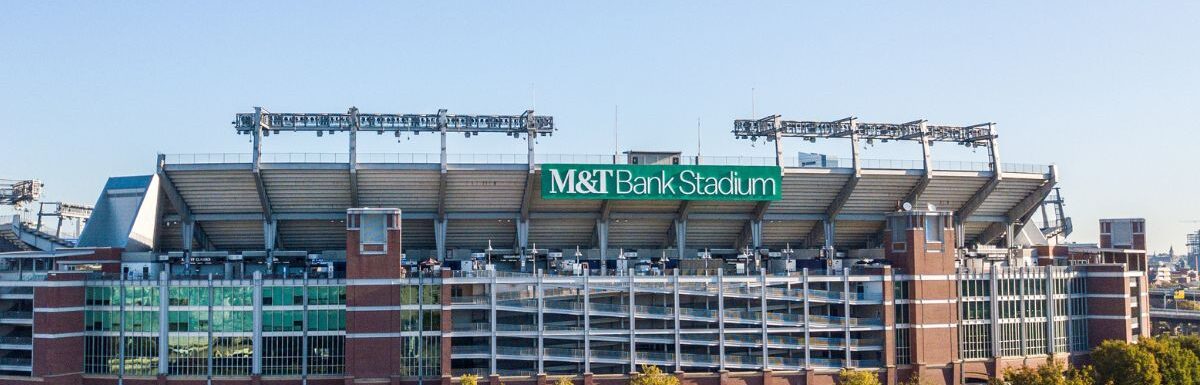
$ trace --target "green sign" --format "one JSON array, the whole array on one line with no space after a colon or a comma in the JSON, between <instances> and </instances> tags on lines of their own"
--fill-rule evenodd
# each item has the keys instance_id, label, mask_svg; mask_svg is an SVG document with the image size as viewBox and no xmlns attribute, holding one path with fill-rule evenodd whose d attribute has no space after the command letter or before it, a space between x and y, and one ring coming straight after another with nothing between
<instances>
[{"instance_id":1,"label":"green sign","mask_svg":"<svg viewBox=\"0 0 1200 385\"><path fill-rule=\"evenodd\" d=\"M781 172L779 167L771 166L665 165L608 165L586 164L542 164L541 169L541 195L543 199L603 199L626 200L723 200L728 201L743 200L756 201L781 199Z\"/></svg>"}]
</instances>

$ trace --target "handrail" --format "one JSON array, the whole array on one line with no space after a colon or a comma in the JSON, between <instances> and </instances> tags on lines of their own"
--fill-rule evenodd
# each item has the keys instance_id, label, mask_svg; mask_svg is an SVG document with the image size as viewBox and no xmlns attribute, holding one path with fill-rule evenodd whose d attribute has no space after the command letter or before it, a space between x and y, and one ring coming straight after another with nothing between
<instances>
[{"instance_id":1,"label":"handrail","mask_svg":"<svg viewBox=\"0 0 1200 385\"><path fill-rule=\"evenodd\" d=\"M226 164L251 163L253 159L250 153L179 153L162 155L166 164ZM264 163L349 163L349 153L298 152L294 153L262 153L260 161ZM399 164L436 164L441 162L441 153L357 153L358 163ZM627 164L627 157L606 154L534 153L534 163ZM528 153L446 153L447 163L458 164L527 164ZM681 156L679 164L688 165L721 165L776 166L776 157L764 156L692 156ZM867 169L924 169L923 160L901 159L860 159L860 167ZM993 171L991 162L936 160L931 163L934 170L945 171ZM1000 163L1002 172L1044 174L1049 173L1050 165L1015 163ZM802 165L798 157L783 157L783 167L810 168L851 168L851 159L840 159L840 163L829 165Z\"/></svg>"}]
</instances>

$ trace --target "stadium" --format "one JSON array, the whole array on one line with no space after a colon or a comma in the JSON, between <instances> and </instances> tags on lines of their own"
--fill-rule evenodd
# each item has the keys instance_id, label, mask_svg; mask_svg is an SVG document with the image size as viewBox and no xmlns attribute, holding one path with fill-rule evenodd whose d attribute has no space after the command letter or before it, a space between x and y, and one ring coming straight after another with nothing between
<instances>
[{"instance_id":1,"label":"stadium","mask_svg":"<svg viewBox=\"0 0 1200 385\"><path fill-rule=\"evenodd\" d=\"M39 246L0 255L0 382L20 384L260 384L455 383L463 374L476 374L491 384L542 384L566 375L583 385L623 383L644 365L655 365L691 384L832 384L842 368L874 371L889 385L917 376L939 384L981 383L1012 366L1043 363L1049 357L1085 362L1087 351L1107 338L1128 341L1149 335L1144 220L1109 220L1098 245L1082 247L1056 243L1065 226L1037 224L1034 218L1059 182L1056 166L1001 163L995 125L949 126L925 122L871 123L852 118L824 121L786 120L779 115L733 122L732 137L774 145L774 157L704 157L652 150L599 155L541 153L533 139L557 134L554 118L528 111L518 115L395 114L339 113L276 113L258 108L235 116L233 132L252 137L250 154L160 154L153 175L110 177L77 241L55 239L14 217L7 242ZM357 153L358 134L440 134L441 148L437 154ZM346 135L348 151L330 154L263 152L271 136L296 133ZM514 155L455 154L447 152L446 135L499 135L526 139L526 153ZM784 155L784 140L843 140L853 148L847 163ZM920 161L860 160L859 146L870 141L906 141L921 149ZM930 150L935 142L987 149L986 162L938 162Z\"/></svg>"}]
</instances>

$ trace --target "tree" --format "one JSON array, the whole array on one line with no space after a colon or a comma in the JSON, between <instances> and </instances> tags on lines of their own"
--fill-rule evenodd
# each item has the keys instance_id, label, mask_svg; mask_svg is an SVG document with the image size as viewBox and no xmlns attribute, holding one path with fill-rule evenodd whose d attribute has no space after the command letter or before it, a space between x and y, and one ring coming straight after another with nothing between
<instances>
[{"instance_id":1,"label":"tree","mask_svg":"<svg viewBox=\"0 0 1200 385\"><path fill-rule=\"evenodd\" d=\"M641 372L636 374L630 381L630 385L679 385L679 380L675 376L667 375L658 367L654 365L641 365Z\"/></svg>"},{"instance_id":2,"label":"tree","mask_svg":"<svg viewBox=\"0 0 1200 385\"><path fill-rule=\"evenodd\" d=\"M839 374L838 384L843 385L882 385L876 372L855 370L843 369Z\"/></svg>"},{"instance_id":3,"label":"tree","mask_svg":"<svg viewBox=\"0 0 1200 385\"><path fill-rule=\"evenodd\" d=\"M1092 385L1094 382L1090 367L1079 368L1068 370L1065 364L1051 358L1047 358L1047 362L1043 365L1033 368L1023 365L1019 368L1007 368L1004 373L1004 381L994 380L989 382L995 384L1024 385Z\"/></svg>"},{"instance_id":4,"label":"tree","mask_svg":"<svg viewBox=\"0 0 1200 385\"><path fill-rule=\"evenodd\" d=\"M1154 338L1143 338L1137 346L1153 355L1161 373L1163 385L1193 385L1200 381L1200 359L1190 350L1183 347L1177 338L1161 337Z\"/></svg>"},{"instance_id":5,"label":"tree","mask_svg":"<svg viewBox=\"0 0 1200 385\"><path fill-rule=\"evenodd\" d=\"M1193 311L1200 310L1200 302L1193 301L1189 300L1177 300L1176 304L1177 304L1178 309L1182 310L1186 310Z\"/></svg>"},{"instance_id":6,"label":"tree","mask_svg":"<svg viewBox=\"0 0 1200 385\"><path fill-rule=\"evenodd\" d=\"M556 380L555 385L574 385L573 381L572 381L571 377L560 377Z\"/></svg>"},{"instance_id":7,"label":"tree","mask_svg":"<svg viewBox=\"0 0 1200 385\"><path fill-rule=\"evenodd\" d=\"M1200 336L1192 335L1183 335L1181 336L1175 336L1171 339L1176 342L1183 348L1190 351L1200 359Z\"/></svg>"},{"instance_id":8,"label":"tree","mask_svg":"<svg viewBox=\"0 0 1200 385\"><path fill-rule=\"evenodd\" d=\"M479 377L473 374L465 374L460 377L460 385L477 385Z\"/></svg>"},{"instance_id":9,"label":"tree","mask_svg":"<svg viewBox=\"0 0 1200 385\"><path fill-rule=\"evenodd\" d=\"M1102 343L1094 349L1091 355L1095 368L1096 382L1101 384L1124 385L1162 385L1162 376L1159 372L1159 367L1153 355L1145 350L1122 341L1109 340Z\"/></svg>"}]
</instances>

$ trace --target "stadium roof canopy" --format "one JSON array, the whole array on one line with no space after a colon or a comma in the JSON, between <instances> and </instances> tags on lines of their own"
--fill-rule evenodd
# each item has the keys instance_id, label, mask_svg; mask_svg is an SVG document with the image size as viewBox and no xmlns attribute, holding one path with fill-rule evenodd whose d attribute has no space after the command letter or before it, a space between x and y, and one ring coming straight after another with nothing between
<instances>
[{"instance_id":1,"label":"stadium roof canopy","mask_svg":"<svg viewBox=\"0 0 1200 385\"><path fill-rule=\"evenodd\" d=\"M491 241L495 248L512 247L523 211L529 217L529 241L541 248L594 248L596 219L610 218L609 247L660 247L671 243L673 221L683 215L687 218L687 246L701 248L738 248L745 243L745 225L761 214L763 247L773 248L814 246L810 236L835 205L835 244L840 248L865 247L876 241L884 226L884 216L918 189L917 206L934 205L940 209L969 213L962 223L968 244L986 233L989 242L999 236L988 228L1027 216L1036 208L1055 181L1050 166L1005 165L1002 179L996 180L987 162L937 163L927 182L922 168L906 168L915 162L864 162L858 182L845 198L838 197L855 173L853 168L784 167L782 199L766 204L753 202L693 201L543 200L540 195L540 163L531 173L524 155L500 156L450 156L443 187L438 155L381 154L373 157L359 154L354 188L345 154L264 154L260 166L262 197L248 154L164 155L160 175L167 180L215 249L236 251L263 249L263 218L269 211L278 222L278 246L284 249L320 250L345 248L343 214L350 207L399 207L402 211L405 248L434 248L434 220L443 212L447 220L446 247L482 249ZM159 250L178 250L181 246L178 208L168 207L160 231ZM538 156L559 163L600 163L606 156ZM767 158L726 158L703 162L707 164L760 164L775 161Z\"/></svg>"}]
</instances>

